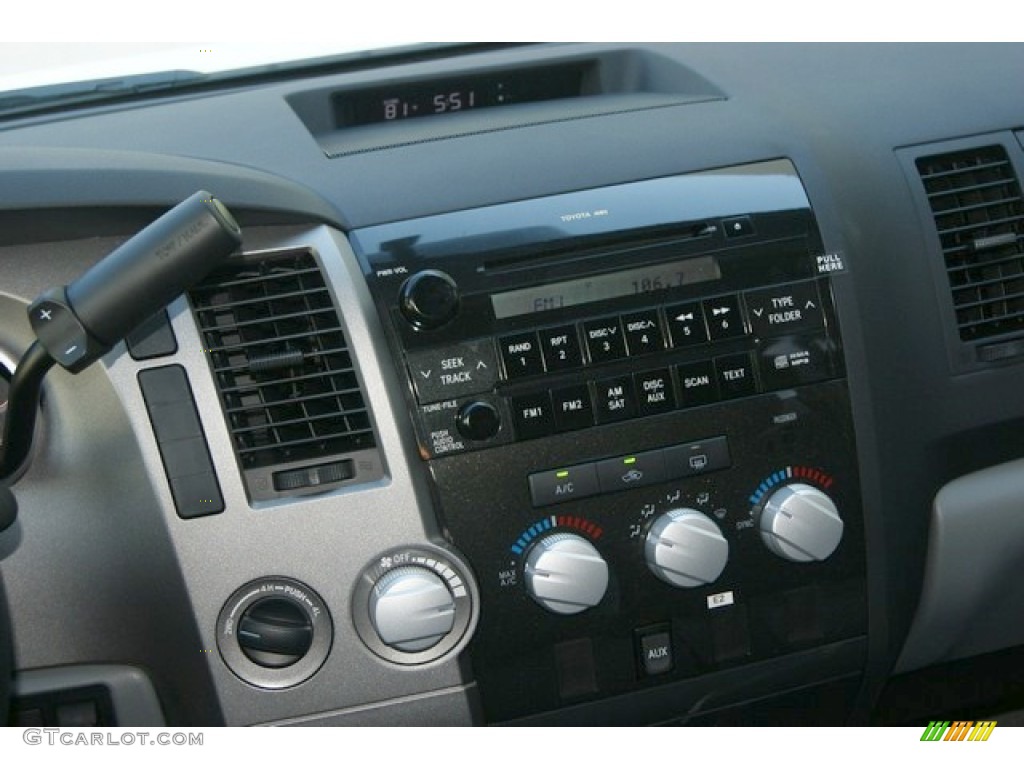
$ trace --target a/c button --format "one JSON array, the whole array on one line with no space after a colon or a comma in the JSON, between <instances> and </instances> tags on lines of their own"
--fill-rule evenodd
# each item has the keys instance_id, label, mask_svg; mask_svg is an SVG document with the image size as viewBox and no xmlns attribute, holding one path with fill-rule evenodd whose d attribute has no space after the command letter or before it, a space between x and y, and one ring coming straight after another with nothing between
<instances>
[{"instance_id":1,"label":"a/c button","mask_svg":"<svg viewBox=\"0 0 1024 768\"><path fill-rule=\"evenodd\" d=\"M556 504L595 495L600 491L595 464L588 463L563 468L534 473L529 476L529 482L533 506L538 507Z\"/></svg>"}]
</instances>

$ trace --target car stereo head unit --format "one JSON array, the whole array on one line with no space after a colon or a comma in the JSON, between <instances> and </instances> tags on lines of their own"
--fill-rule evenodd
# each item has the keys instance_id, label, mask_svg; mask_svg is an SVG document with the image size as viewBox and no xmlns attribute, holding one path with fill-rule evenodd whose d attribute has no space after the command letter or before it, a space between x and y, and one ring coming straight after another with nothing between
<instances>
[{"instance_id":1,"label":"car stereo head unit","mask_svg":"<svg viewBox=\"0 0 1024 768\"><path fill-rule=\"evenodd\" d=\"M350 234L406 387L407 403L445 534L466 555L480 583L482 616L469 650L488 720L510 721L616 695L670 686L674 701L706 701L707 684L730 668L803 653L848 654L851 675L864 656L848 644L863 641L866 625L862 515L842 343L831 291L837 257L826 253L801 182L789 161L774 161L523 201L357 230Z\"/></svg>"}]
</instances>

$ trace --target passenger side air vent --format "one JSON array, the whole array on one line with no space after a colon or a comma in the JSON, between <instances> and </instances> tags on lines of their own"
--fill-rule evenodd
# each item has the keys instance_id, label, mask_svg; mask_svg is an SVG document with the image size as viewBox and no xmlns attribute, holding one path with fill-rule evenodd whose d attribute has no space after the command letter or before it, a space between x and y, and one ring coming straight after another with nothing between
<instances>
[{"instance_id":1,"label":"passenger side air vent","mask_svg":"<svg viewBox=\"0 0 1024 768\"><path fill-rule=\"evenodd\" d=\"M190 293L193 311L210 364L233 443L251 498L257 499L317 491L350 481L376 479L382 475L370 413L364 398L353 359L329 291L314 255L306 250L230 261Z\"/></svg>"},{"instance_id":2,"label":"passenger side air vent","mask_svg":"<svg viewBox=\"0 0 1024 768\"><path fill-rule=\"evenodd\" d=\"M1020 186L1003 145L993 145L964 151L918 158L916 162L937 227L949 280L960 340L970 342L1024 330L1024 214Z\"/></svg>"}]
</instances>

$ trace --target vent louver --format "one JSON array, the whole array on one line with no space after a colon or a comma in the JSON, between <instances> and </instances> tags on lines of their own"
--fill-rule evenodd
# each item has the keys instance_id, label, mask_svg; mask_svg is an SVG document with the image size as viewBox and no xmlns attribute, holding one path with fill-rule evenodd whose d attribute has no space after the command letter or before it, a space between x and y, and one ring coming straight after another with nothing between
<instances>
[{"instance_id":1,"label":"vent louver","mask_svg":"<svg viewBox=\"0 0 1024 768\"><path fill-rule=\"evenodd\" d=\"M1020 187L1004 146L992 145L971 150L919 158L917 165L936 224L945 260L961 341L972 341L1024 330L1024 212Z\"/></svg>"},{"instance_id":2,"label":"vent louver","mask_svg":"<svg viewBox=\"0 0 1024 768\"><path fill-rule=\"evenodd\" d=\"M376 446L370 417L338 315L315 258L310 252L302 251L231 262L190 292L190 298L242 470L284 466L314 459L318 462Z\"/></svg>"}]
</instances>

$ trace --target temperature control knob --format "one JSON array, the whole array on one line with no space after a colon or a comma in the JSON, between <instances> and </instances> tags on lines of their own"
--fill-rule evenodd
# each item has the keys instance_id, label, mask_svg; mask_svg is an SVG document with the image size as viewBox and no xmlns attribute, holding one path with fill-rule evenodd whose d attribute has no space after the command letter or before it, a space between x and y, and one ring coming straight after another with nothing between
<instances>
[{"instance_id":1,"label":"temperature control knob","mask_svg":"<svg viewBox=\"0 0 1024 768\"><path fill-rule=\"evenodd\" d=\"M402 314L410 324L419 329L428 330L438 328L454 318L458 311L460 300L459 291L455 280L443 271L427 269L417 272L407 279L400 288L399 297L399 306Z\"/></svg>"},{"instance_id":2,"label":"temperature control knob","mask_svg":"<svg viewBox=\"0 0 1024 768\"><path fill-rule=\"evenodd\" d=\"M402 566L384 575L370 593L370 618L381 641L392 648L409 653L414 653L433 647L452 631L455 620L455 602L451 592L443 579L433 571L417 566Z\"/></svg>"},{"instance_id":3,"label":"temperature control knob","mask_svg":"<svg viewBox=\"0 0 1024 768\"><path fill-rule=\"evenodd\" d=\"M566 615L576 614L598 604L604 596L608 582L608 566L594 546L586 539L578 535L569 533L554 533L539 540L529 552L525 565L525 583L530 596L550 612Z\"/></svg>"},{"instance_id":4,"label":"temperature control knob","mask_svg":"<svg viewBox=\"0 0 1024 768\"><path fill-rule=\"evenodd\" d=\"M807 484L798 483L782 487L771 494L763 509L760 521L761 537L768 549L780 557L796 562L822 561L829 557L836 549L842 537L844 525L833 502L825 493Z\"/></svg>"},{"instance_id":5,"label":"temperature control knob","mask_svg":"<svg viewBox=\"0 0 1024 768\"><path fill-rule=\"evenodd\" d=\"M683 508L669 511L657 518L648 533L645 542L645 557L649 568L658 578L675 587L693 588L713 582L719 577L728 560L729 546L716 523L705 515L695 510Z\"/></svg>"}]
</instances>

